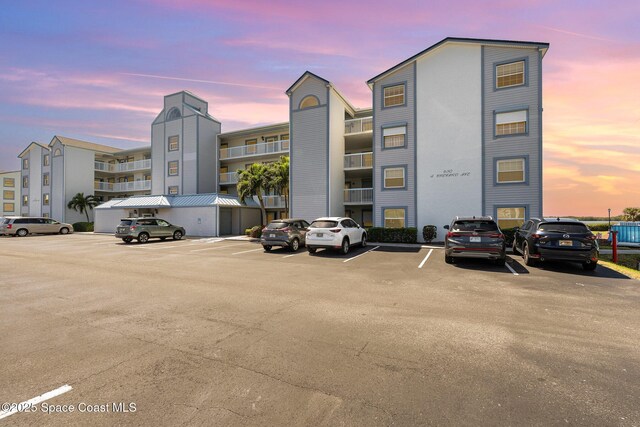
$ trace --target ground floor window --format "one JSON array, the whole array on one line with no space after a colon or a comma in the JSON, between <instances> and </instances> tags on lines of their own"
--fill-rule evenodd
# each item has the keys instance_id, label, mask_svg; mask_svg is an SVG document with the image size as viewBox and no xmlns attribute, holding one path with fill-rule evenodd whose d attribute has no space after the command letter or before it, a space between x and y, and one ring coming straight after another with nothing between
<instances>
[{"instance_id":1,"label":"ground floor window","mask_svg":"<svg viewBox=\"0 0 640 427\"><path fill-rule=\"evenodd\" d=\"M499 207L496 209L497 217L497 223L501 229L507 229L516 227L520 227L524 223L525 219L526 208L522 206L515 206L513 207Z\"/></svg>"},{"instance_id":2,"label":"ground floor window","mask_svg":"<svg viewBox=\"0 0 640 427\"><path fill-rule=\"evenodd\" d=\"M384 208L383 211L384 228L401 228L405 227L406 208Z\"/></svg>"},{"instance_id":3,"label":"ground floor window","mask_svg":"<svg viewBox=\"0 0 640 427\"><path fill-rule=\"evenodd\" d=\"M6 212L14 212L15 210L15 204L13 203L4 203L3 206L3 211Z\"/></svg>"},{"instance_id":4,"label":"ground floor window","mask_svg":"<svg viewBox=\"0 0 640 427\"><path fill-rule=\"evenodd\" d=\"M178 193L178 186L169 186L168 189L168 194L171 195L177 195Z\"/></svg>"},{"instance_id":5,"label":"ground floor window","mask_svg":"<svg viewBox=\"0 0 640 427\"><path fill-rule=\"evenodd\" d=\"M49 205L49 195L50 194L47 193L43 194L43 205Z\"/></svg>"}]
</instances>

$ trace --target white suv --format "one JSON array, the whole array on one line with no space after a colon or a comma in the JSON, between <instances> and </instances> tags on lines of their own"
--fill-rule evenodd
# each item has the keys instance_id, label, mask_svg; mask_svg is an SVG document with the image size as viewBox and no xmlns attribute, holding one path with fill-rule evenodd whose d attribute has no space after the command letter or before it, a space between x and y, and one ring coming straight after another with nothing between
<instances>
[{"instance_id":1,"label":"white suv","mask_svg":"<svg viewBox=\"0 0 640 427\"><path fill-rule=\"evenodd\" d=\"M341 253L347 254L351 246L358 244L362 246L366 246L366 230L350 218L344 217L323 217L315 220L309 225L306 237L306 247L311 254L315 253L318 248L339 249Z\"/></svg>"}]
</instances>

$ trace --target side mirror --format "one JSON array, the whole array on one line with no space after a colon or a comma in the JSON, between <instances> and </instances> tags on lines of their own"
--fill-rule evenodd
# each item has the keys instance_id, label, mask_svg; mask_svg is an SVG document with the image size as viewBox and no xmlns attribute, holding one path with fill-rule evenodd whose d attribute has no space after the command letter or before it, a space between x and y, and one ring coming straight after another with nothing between
<instances>
[{"instance_id":1,"label":"side mirror","mask_svg":"<svg viewBox=\"0 0 640 427\"><path fill-rule=\"evenodd\" d=\"M447 230L451 227L448 225L444 225L443 228Z\"/></svg>"}]
</instances>

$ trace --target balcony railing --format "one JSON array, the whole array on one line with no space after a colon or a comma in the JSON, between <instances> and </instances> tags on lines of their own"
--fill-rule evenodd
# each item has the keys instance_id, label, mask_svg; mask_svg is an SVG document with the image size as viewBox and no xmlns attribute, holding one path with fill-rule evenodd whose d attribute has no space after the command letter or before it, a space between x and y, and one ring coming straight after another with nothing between
<instances>
[{"instance_id":1,"label":"balcony railing","mask_svg":"<svg viewBox=\"0 0 640 427\"><path fill-rule=\"evenodd\" d=\"M220 148L220 160L266 155L271 154L288 153L290 140L281 140L277 141L263 143L225 148Z\"/></svg>"},{"instance_id":2,"label":"balcony railing","mask_svg":"<svg viewBox=\"0 0 640 427\"><path fill-rule=\"evenodd\" d=\"M270 196L263 196L263 200L265 208L285 208L285 200L284 196L274 196L268 195Z\"/></svg>"},{"instance_id":3,"label":"balcony railing","mask_svg":"<svg viewBox=\"0 0 640 427\"><path fill-rule=\"evenodd\" d=\"M135 171L140 170L151 169L151 159L145 159L131 162L117 163L113 164L100 161L95 161L95 170L98 171L114 173Z\"/></svg>"},{"instance_id":4,"label":"balcony railing","mask_svg":"<svg viewBox=\"0 0 640 427\"><path fill-rule=\"evenodd\" d=\"M371 132L373 128L373 117L366 117L364 118L354 119L345 121L345 135L366 132Z\"/></svg>"},{"instance_id":5,"label":"balcony railing","mask_svg":"<svg viewBox=\"0 0 640 427\"><path fill-rule=\"evenodd\" d=\"M373 166L373 154L374 153L370 152L363 153L347 154L344 157L344 169L371 169Z\"/></svg>"},{"instance_id":6,"label":"balcony railing","mask_svg":"<svg viewBox=\"0 0 640 427\"><path fill-rule=\"evenodd\" d=\"M344 189L344 204L373 204L373 188L355 188L353 189Z\"/></svg>"},{"instance_id":7,"label":"balcony railing","mask_svg":"<svg viewBox=\"0 0 640 427\"><path fill-rule=\"evenodd\" d=\"M220 173L219 176L219 183L222 184L237 184L238 181L237 172L229 172L225 173Z\"/></svg>"},{"instance_id":8,"label":"balcony railing","mask_svg":"<svg viewBox=\"0 0 640 427\"><path fill-rule=\"evenodd\" d=\"M94 189L99 191L110 192L119 192L140 191L151 190L151 180L147 180L143 181L138 181L117 183L101 182L94 182Z\"/></svg>"}]
</instances>

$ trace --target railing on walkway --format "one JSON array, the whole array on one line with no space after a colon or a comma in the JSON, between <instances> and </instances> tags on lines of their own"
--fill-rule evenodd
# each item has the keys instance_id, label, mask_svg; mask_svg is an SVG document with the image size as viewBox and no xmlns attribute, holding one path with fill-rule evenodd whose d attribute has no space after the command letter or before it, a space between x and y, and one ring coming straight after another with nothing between
<instances>
[{"instance_id":1,"label":"railing on walkway","mask_svg":"<svg viewBox=\"0 0 640 427\"><path fill-rule=\"evenodd\" d=\"M364 132L372 131L373 127L373 117L365 117L363 118L347 120L345 122L345 135Z\"/></svg>"},{"instance_id":2,"label":"railing on walkway","mask_svg":"<svg viewBox=\"0 0 640 427\"><path fill-rule=\"evenodd\" d=\"M372 156L373 152L367 152L363 153L347 154L344 157L344 169L369 169L373 167Z\"/></svg>"},{"instance_id":3,"label":"railing on walkway","mask_svg":"<svg viewBox=\"0 0 640 427\"><path fill-rule=\"evenodd\" d=\"M143 181L124 182L120 183L98 182L94 182L94 189L99 191L112 192L144 191L151 189L151 180L147 180Z\"/></svg>"},{"instance_id":4,"label":"railing on walkway","mask_svg":"<svg viewBox=\"0 0 640 427\"><path fill-rule=\"evenodd\" d=\"M99 161L94 161L95 167L93 168L97 171L116 173L133 171L149 169L151 168L151 159L145 159L131 162L117 163L113 164L105 162Z\"/></svg>"},{"instance_id":5,"label":"railing on walkway","mask_svg":"<svg viewBox=\"0 0 640 427\"><path fill-rule=\"evenodd\" d=\"M271 154L285 154L289 152L290 140L281 140L277 141L232 147L220 149L220 160L264 155Z\"/></svg>"},{"instance_id":6,"label":"railing on walkway","mask_svg":"<svg viewBox=\"0 0 640 427\"><path fill-rule=\"evenodd\" d=\"M354 188L350 189L344 189L344 204L373 204L373 188Z\"/></svg>"}]
</instances>

